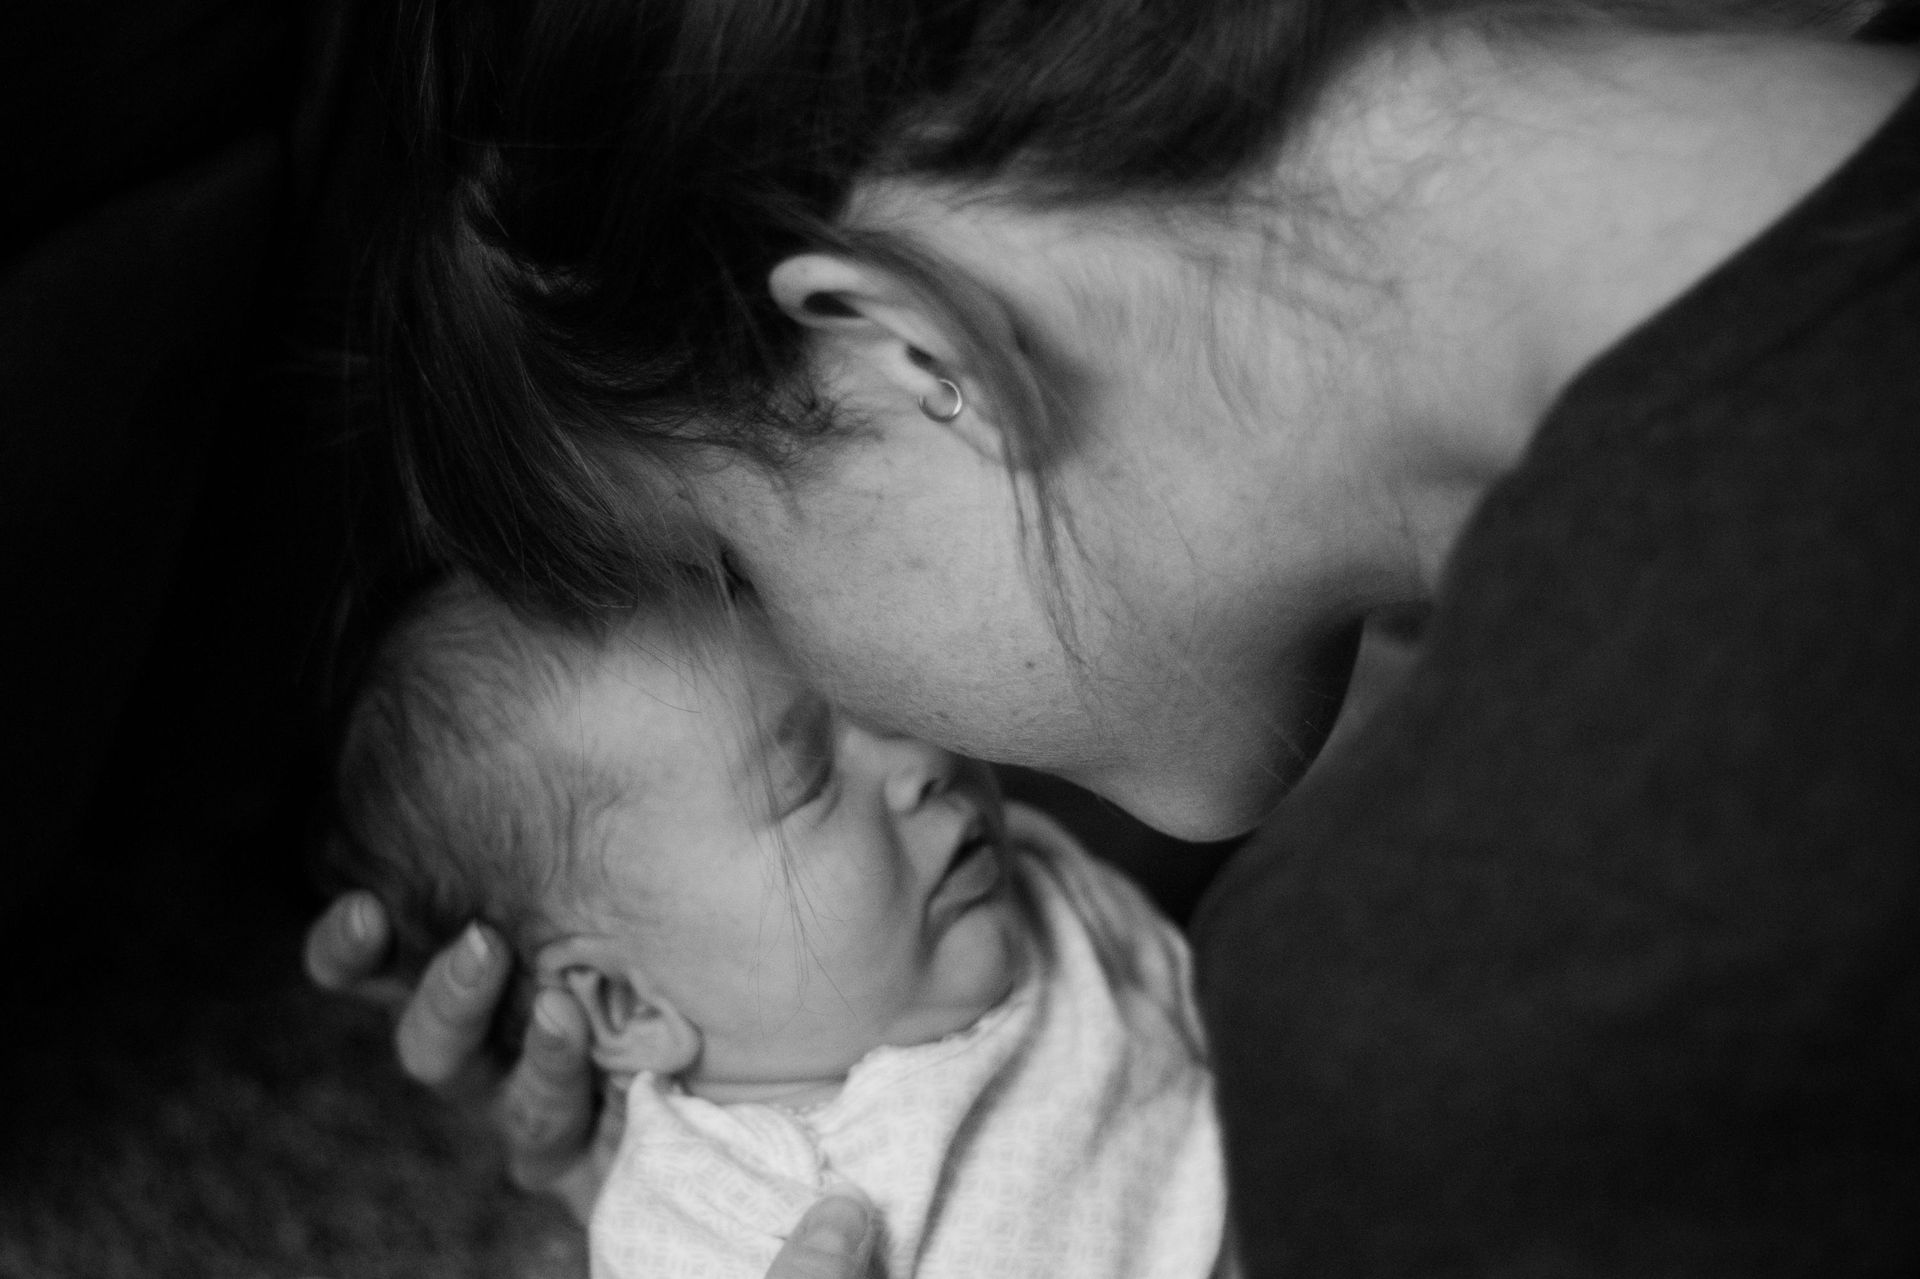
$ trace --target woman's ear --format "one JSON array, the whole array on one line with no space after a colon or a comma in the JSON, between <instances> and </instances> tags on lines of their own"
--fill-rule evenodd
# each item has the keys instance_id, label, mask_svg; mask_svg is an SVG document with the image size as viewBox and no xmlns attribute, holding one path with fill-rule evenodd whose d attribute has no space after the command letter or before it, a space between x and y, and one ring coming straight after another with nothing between
<instances>
[{"instance_id":1,"label":"woman's ear","mask_svg":"<svg viewBox=\"0 0 1920 1279\"><path fill-rule=\"evenodd\" d=\"M937 424L998 465L1006 461L1006 446L978 373L967 367L943 320L919 293L888 271L838 254L804 253L782 260L769 274L769 289L774 300L792 320L809 330L830 357L824 367L851 372L867 393L890 398Z\"/></svg>"},{"instance_id":2,"label":"woman's ear","mask_svg":"<svg viewBox=\"0 0 1920 1279\"><path fill-rule=\"evenodd\" d=\"M592 1036L591 1055L602 1070L623 1073L651 1072L664 1078L684 1072L697 1060L702 1044L701 1032L669 1000L651 987L644 974L608 939L575 936L551 944L538 955L537 966L542 984L563 986L585 1010Z\"/></svg>"}]
</instances>

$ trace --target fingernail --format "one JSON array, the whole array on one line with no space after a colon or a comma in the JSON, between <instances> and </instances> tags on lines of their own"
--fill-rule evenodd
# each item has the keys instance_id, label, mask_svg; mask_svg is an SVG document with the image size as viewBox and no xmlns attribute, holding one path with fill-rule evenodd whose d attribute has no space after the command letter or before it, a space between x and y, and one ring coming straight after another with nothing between
<instances>
[{"instance_id":1,"label":"fingernail","mask_svg":"<svg viewBox=\"0 0 1920 1279\"><path fill-rule=\"evenodd\" d=\"M822 1200L809 1216L802 1238L803 1243L816 1250L850 1258L856 1257L864 1241L870 1222L869 1214L855 1201L841 1196Z\"/></svg>"},{"instance_id":2,"label":"fingernail","mask_svg":"<svg viewBox=\"0 0 1920 1279\"><path fill-rule=\"evenodd\" d=\"M490 961L490 945L484 931L476 924L469 924L451 960L452 977L461 984L469 986L477 985L484 974Z\"/></svg>"},{"instance_id":3,"label":"fingernail","mask_svg":"<svg viewBox=\"0 0 1920 1279\"><path fill-rule=\"evenodd\" d=\"M562 1002L565 997L553 990L544 990L537 996L533 1008L533 1018L540 1031L557 1040L564 1037L565 1017Z\"/></svg>"},{"instance_id":4,"label":"fingernail","mask_svg":"<svg viewBox=\"0 0 1920 1279\"><path fill-rule=\"evenodd\" d=\"M347 914L347 925L350 936L356 941L363 942L372 940L375 935L377 926L376 909L372 901L363 897L352 899Z\"/></svg>"}]
</instances>

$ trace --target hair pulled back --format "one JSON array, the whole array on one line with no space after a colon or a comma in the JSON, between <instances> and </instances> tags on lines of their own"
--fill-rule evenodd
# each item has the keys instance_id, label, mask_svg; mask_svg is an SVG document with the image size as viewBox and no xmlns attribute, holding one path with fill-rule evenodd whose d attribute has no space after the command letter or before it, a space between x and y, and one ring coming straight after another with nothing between
<instances>
[{"instance_id":1,"label":"hair pulled back","mask_svg":"<svg viewBox=\"0 0 1920 1279\"><path fill-rule=\"evenodd\" d=\"M1007 198L1052 205L1216 195L1279 145L1325 83L1372 41L1403 25L1464 17L1502 25L1594 22L1675 28L1810 25L1859 6L1777 0L1558 0L409 0L396 17L388 103L402 176L382 240L376 342L402 473L430 550L477 569L497 589L572 611L630 604L714 565L712 553L678 528L659 486L715 446L777 468L835 424L801 379L801 333L769 299L767 272L795 250L833 248L885 262L954 314L963 340L974 331L964 284L902 246L841 221L857 177L909 175L994 185ZM1044 448L1045 387L1013 392L1015 448ZM990 381L1011 368L989 350L976 352Z\"/></svg>"}]
</instances>

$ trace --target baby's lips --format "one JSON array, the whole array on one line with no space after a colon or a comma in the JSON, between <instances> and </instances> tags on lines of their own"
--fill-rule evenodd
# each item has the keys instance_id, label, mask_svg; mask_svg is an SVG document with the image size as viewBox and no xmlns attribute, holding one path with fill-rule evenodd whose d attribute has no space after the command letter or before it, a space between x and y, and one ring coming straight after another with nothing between
<instances>
[{"instance_id":1,"label":"baby's lips","mask_svg":"<svg viewBox=\"0 0 1920 1279\"><path fill-rule=\"evenodd\" d=\"M934 895L936 904L963 909L989 897L998 889L1004 877L1004 865L998 849L983 831L964 841L957 851Z\"/></svg>"}]
</instances>

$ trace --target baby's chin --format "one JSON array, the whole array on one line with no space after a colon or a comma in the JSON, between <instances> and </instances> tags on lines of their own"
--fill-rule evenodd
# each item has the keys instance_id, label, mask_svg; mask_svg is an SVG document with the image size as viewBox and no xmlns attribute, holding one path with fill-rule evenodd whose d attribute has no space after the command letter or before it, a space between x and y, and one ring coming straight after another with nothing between
<instances>
[{"instance_id":1,"label":"baby's chin","mask_svg":"<svg viewBox=\"0 0 1920 1279\"><path fill-rule=\"evenodd\" d=\"M915 996L887 1017L885 1026L871 1026L837 1039L824 1055L811 1051L773 1063L765 1056L746 1064L729 1061L719 1075L705 1074L682 1080L690 1091L720 1103L770 1100L793 1105L797 1097L811 1103L833 1093L852 1069L873 1052L883 1048L912 1048L964 1033L1010 996L1023 979L1030 961L1030 930L1008 886L967 910L941 936Z\"/></svg>"},{"instance_id":2,"label":"baby's chin","mask_svg":"<svg viewBox=\"0 0 1920 1279\"><path fill-rule=\"evenodd\" d=\"M1030 929L1009 885L1004 885L993 897L974 906L950 925L937 950L936 986L929 1010L940 1028L924 1036L931 1040L966 1029L1009 997L1026 972L1030 950Z\"/></svg>"}]
</instances>

